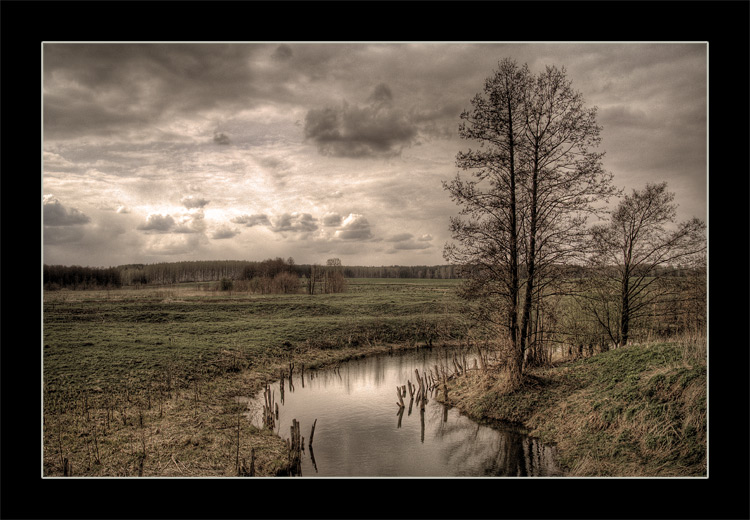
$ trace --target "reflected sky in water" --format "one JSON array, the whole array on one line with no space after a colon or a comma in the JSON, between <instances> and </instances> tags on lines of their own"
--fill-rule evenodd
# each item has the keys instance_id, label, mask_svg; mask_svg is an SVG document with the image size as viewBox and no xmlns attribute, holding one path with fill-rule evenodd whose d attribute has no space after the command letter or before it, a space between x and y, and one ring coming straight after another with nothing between
<instances>
[{"instance_id":1,"label":"reflected sky in water","mask_svg":"<svg viewBox=\"0 0 750 520\"><path fill-rule=\"evenodd\" d=\"M360 359L344 363L336 370L305 371L303 380L297 371L291 381L284 379L283 400L280 381L270 386L280 410L275 429L283 438L288 439L293 418L299 421L304 447L301 472L303 477L347 476L360 477L414 477L555 476L561 474L553 462L553 449L511 429L493 428L478 424L431 398L422 412L416 402L410 403L409 392L404 400L405 408L400 413L396 387L407 384L407 380L415 384L415 369L419 369L420 373L445 359L446 351L436 348ZM249 401L248 417L260 427L263 398ZM311 451L307 445L313 422L317 419Z\"/></svg>"}]
</instances>

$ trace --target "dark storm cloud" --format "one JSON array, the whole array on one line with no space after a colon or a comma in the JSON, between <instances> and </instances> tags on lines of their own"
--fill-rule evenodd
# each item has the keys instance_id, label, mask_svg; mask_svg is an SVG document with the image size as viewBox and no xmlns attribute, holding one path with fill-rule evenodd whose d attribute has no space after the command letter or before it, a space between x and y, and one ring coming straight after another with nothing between
<instances>
[{"instance_id":1,"label":"dark storm cloud","mask_svg":"<svg viewBox=\"0 0 750 520\"><path fill-rule=\"evenodd\" d=\"M191 44L45 44L43 52L44 93L43 114L45 138L67 139L84 135L117 133L126 128L136 129L158 121L164 115L188 113L220 107L241 107L251 105L258 97L281 92L259 82L249 63L252 57L265 48L257 45Z\"/></svg>"},{"instance_id":2,"label":"dark storm cloud","mask_svg":"<svg viewBox=\"0 0 750 520\"><path fill-rule=\"evenodd\" d=\"M252 215L244 215L231 219L231 222L238 224L242 224L248 227L253 227L259 225L270 226L271 223L267 215L263 214L254 214Z\"/></svg>"},{"instance_id":3,"label":"dark storm cloud","mask_svg":"<svg viewBox=\"0 0 750 520\"><path fill-rule=\"evenodd\" d=\"M393 97L391 90L386 84L382 83L375 87L374 91L367 100L376 104L388 104L392 101Z\"/></svg>"},{"instance_id":4,"label":"dark storm cloud","mask_svg":"<svg viewBox=\"0 0 750 520\"><path fill-rule=\"evenodd\" d=\"M370 97L371 104L363 106L344 103L338 108L309 109L305 119L304 136L317 145L319 153L329 156L357 158L400 155L402 148L412 145L417 135L418 128L409 118L407 114L391 106L392 94L387 85L379 84Z\"/></svg>"},{"instance_id":5,"label":"dark storm cloud","mask_svg":"<svg viewBox=\"0 0 750 520\"><path fill-rule=\"evenodd\" d=\"M75 208L66 208L56 197L47 195L43 199L43 220L44 226L66 226L86 224L91 221L90 217Z\"/></svg>"},{"instance_id":6,"label":"dark storm cloud","mask_svg":"<svg viewBox=\"0 0 750 520\"><path fill-rule=\"evenodd\" d=\"M137 229L143 231L149 231L159 233L166 233L172 231L175 225L174 218L170 215L152 214L147 216L146 222L138 226Z\"/></svg>"},{"instance_id":7,"label":"dark storm cloud","mask_svg":"<svg viewBox=\"0 0 750 520\"><path fill-rule=\"evenodd\" d=\"M318 229L317 220L308 213L296 213L286 213L279 216L275 219L273 225L269 229L277 233L286 232L311 232Z\"/></svg>"},{"instance_id":8,"label":"dark storm cloud","mask_svg":"<svg viewBox=\"0 0 750 520\"><path fill-rule=\"evenodd\" d=\"M322 222L324 226L331 227L337 227L341 225L343 218L340 214L328 214L323 217Z\"/></svg>"},{"instance_id":9,"label":"dark storm cloud","mask_svg":"<svg viewBox=\"0 0 750 520\"><path fill-rule=\"evenodd\" d=\"M222 240L232 238L240 233L240 231L232 228L226 227L221 227L213 232L210 237L215 240Z\"/></svg>"},{"instance_id":10,"label":"dark storm cloud","mask_svg":"<svg viewBox=\"0 0 750 520\"><path fill-rule=\"evenodd\" d=\"M215 143L221 145L227 145L231 144L231 141L229 137L224 133L216 133L218 134L214 134L213 141Z\"/></svg>"},{"instance_id":11,"label":"dark storm cloud","mask_svg":"<svg viewBox=\"0 0 750 520\"><path fill-rule=\"evenodd\" d=\"M292 48L286 44L282 44L277 47L272 55L273 59L281 61L285 61L291 58L293 54Z\"/></svg>"}]
</instances>

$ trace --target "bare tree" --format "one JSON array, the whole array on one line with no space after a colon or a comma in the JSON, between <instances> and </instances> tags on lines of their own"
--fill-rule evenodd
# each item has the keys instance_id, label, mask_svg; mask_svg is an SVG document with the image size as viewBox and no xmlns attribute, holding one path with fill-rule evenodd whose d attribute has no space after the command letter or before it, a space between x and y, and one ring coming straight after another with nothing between
<instances>
[{"instance_id":1,"label":"bare tree","mask_svg":"<svg viewBox=\"0 0 750 520\"><path fill-rule=\"evenodd\" d=\"M517 200L519 180L518 156L519 136L522 132L524 101L530 76L527 66L519 67L515 61L506 59L501 62L497 71L485 81L484 94L477 94L471 101L473 108L460 114L464 121L459 128L461 138L477 141L481 149L458 153L456 161L458 167L472 172L474 180L464 180L458 174L452 182L442 184L461 208L460 217L451 218L450 228L457 243L447 245L444 252L446 260L466 266L468 273L464 296L486 302L489 306L480 307L478 317L481 322L494 324L504 329L510 344L508 371L512 387L520 384L523 359L520 344L518 317L519 295L519 233Z\"/></svg>"},{"instance_id":2,"label":"bare tree","mask_svg":"<svg viewBox=\"0 0 750 520\"><path fill-rule=\"evenodd\" d=\"M523 219L527 226L524 231L525 271L526 279L520 331L520 347L523 352L531 341L533 321L537 321L545 286L555 284L556 278L550 275L551 270L580 256L584 248L586 216L599 213L596 203L616 194L616 190L612 183L612 174L604 171L601 162L604 153L595 151L601 141L600 134L601 129L596 122L596 108L586 108L582 94L573 89L564 69L548 66L545 71L537 75L530 84L524 107L525 119L522 150L524 168L528 170L522 192L526 214ZM532 307L536 301L536 318L532 321Z\"/></svg>"},{"instance_id":3,"label":"bare tree","mask_svg":"<svg viewBox=\"0 0 750 520\"><path fill-rule=\"evenodd\" d=\"M339 293L345 291L346 281L343 273L343 269L341 261L339 258L332 258L327 260L324 281L324 293Z\"/></svg>"},{"instance_id":4,"label":"bare tree","mask_svg":"<svg viewBox=\"0 0 750 520\"><path fill-rule=\"evenodd\" d=\"M596 270L591 292L581 300L608 335L615 346L627 345L633 322L653 313L656 307L671 297L684 292L680 284L670 278L676 268L697 274L700 280L706 251L705 223L697 217L676 225L676 206L673 202L674 194L667 191L667 183L647 184L643 190L635 190L621 201L614 211L608 224L594 226L590 232L595 252L590 261Z\"/></svg>"},{"instance_id":5,"label":"bare tree","mask_svg":"<svg viewBox=\"0 0 750 520\"><path fill-rule=\"evenodd\" d=\"M520 386L528 337L532 330L531 308L536 300L538 310L543 296L541 276L545 269L576 251L587 212L593 211L593 202L614 193L610 176L601 168L601 155L590 150L598 145L600 128L595 123L595 109L586 109L581 95L573 90L564 72L551 66L534 78L527 67L506 58L485 84L484 95L478 94L471 102L474 108L463 113L459 133L462 138L478 141L480 149L457 153L457 166L472 173L474 179L464 180L458 174L453 182L443 184L453 200L462 207L459 216L451 219L451 229L455 243L445 246L445 259L464 266L468 279L462 295L480 301L476 317L482 322L496 325L503 330L509 346L506 358L506 384L509 391Z\"/></svg>"}]
</instances>

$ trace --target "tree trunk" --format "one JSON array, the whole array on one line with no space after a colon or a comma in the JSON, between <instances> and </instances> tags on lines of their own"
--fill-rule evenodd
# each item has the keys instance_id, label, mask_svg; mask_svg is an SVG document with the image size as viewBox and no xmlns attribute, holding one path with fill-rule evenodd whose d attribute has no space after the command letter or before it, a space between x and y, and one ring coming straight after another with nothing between
<instances>
[{"instance_id":1,"label":"tree trunk","mask_svg":"<svg viewBox=\"0 0 750 520\"><path fill-rule=\"evenodd\" d=\"M624 346L627 345L629 333L629 322L630 318L629 299L629 276L626 275L623 280L622 284L621 307L622 305L620 334L620 346Z\"/></svg>"},{"instance_id":2,"label":"tree trunk","mask_svg":"<svg viewBox=\"0 0 750 520\"><path fill-rule=\"evenodd\" d=\"M499 385L502 392L508 394L513 392L520 388L523 380L523 354L516 352L507 361L503 375L504 376Z\"/></svg>"},{"instance_id":3,"label":"tree trunk","mask_svg":"<svg viewBox=\"0 0 750 520\"><path fill-rule=\"evenodd\" d=\"M510 333L513 352L513 356L516 356L517 351L523 349L519 344L518 313L518 293L519 289L518 268L518 242L517 219L516 196L516 183L514 151L515 145L513 129L513 110L510 93L507 97L508 123L509 174L510 190L510 269L511 285L510 290L511 294L510 323Z\"/></svg>"},{"instance_id":4,"label":"tree trunk","mask_svg":"<svg viewBox=\"0 0 750 520\"><path fill-rule=\"evenodd\" d=\"M529 334L529 323L534 285L536 250L537 218L538 165L538 157L535 157L535 161L532 176L532 187L530 217L529 240L529 249L527 265L527 277L525 299L522 318L521 331L520 348L522 356L526 348L526 341Z\"/></svg>"}]
</instances>

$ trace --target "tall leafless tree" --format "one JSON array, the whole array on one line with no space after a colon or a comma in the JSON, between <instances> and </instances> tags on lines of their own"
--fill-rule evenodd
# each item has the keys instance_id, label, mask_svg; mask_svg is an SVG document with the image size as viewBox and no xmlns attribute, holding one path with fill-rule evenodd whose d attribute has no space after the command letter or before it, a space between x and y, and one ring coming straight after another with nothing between
<instances>
[{"instance_id":1,"label":"tall leafless tree","mask_svg":"<svg viewBox=\"0 0 750 520\"><path fill-rule=\"evenodd\" d=\"M599 144L599 128L595 123L595 109L586 109L581 94L573 90L564 70L551 67L534 77L526 66L505 58L485 84L484 91L472 100L472 109L463 113L459 133L462 138L477 141L480 149L457 153L457 166L472 173L473 179L465 180L459 175L444 187L461 209L458 217L451 219L451 229L455 243L445 246L444 257L465 267L469 277L463 295L480 301L478 319L500 326L508 340L505 384L510 391L520 386L528 337L531 332L531 311L534 301L540 301L541 271L575 252L586 216L596 201L614 193L610 176L601 167L601 154L591 150Z\"/></svg>"}]
</instances>

